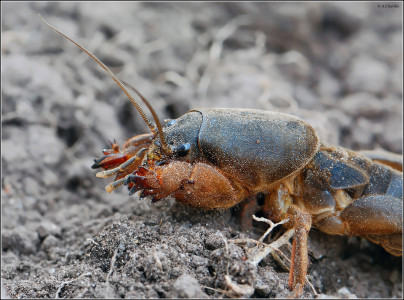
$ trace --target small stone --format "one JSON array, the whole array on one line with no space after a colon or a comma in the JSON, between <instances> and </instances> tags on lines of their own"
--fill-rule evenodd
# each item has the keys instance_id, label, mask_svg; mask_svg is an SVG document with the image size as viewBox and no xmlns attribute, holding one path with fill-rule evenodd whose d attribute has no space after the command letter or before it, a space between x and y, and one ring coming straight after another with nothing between
<instances>
[{"instance_id":1,"label":"small stone","mask_svg":"<svg viewBox=\"0 0 404 300\"><path fill-rule=\"evenodd\" d=\"M268 285L262 284L257 284L255 287L255 294L260 298L268 298L270 293L271 293L272 289L272 287Z\"/></svg>"},{"instance_id":2,"label":"small stone","mask_svg":"<svg viewBox=\"0 0 404 300\"><path fill-rule=\"evenodd\" d=\"M178 278L175 282L173 287L173 291L172 298L208 298L208 297L202 290L197 280L193 277L187 274L184 274Z\"/></svg>"},{"instance_id":3,"label":"small stone","mask_svg":"<svg viewBox=\"0 0 404 300\"><path fill-rule=\"evenodd\" d=\"M17 253L25 254L27 255L35 253L37 243L39 242L37 234L33 232L28 231L25 227L18 227L12 230L7 229L3 229L2 234L2 248L4 251L11 250Z\"/></svg>"},{"instance_id":4,"label":"small stone","mask_svg":"<svg viewBox=\"0 0 404 300\"><path fill-rule=\"evenodd\" d=\"M46 220L41 222L37 229L38 236L42 239L46 238L48 235L61 236L61 228L57 225L49 221Z\"/></svg>"},{"instance_id":5,"label":"small stone","mask_svg":"<svg viewBox=\"0 0 404 300\"><path fill-rule=\"evenodd\" d=\"M205 241L205 247L210 250L214 250L225 246L224 238L220 232L216 232L216 233L208 235Z\"/></svg>"},{"instance_id":6,"label":"small stone","mask_svg":"<svg viewBox=\"0 0 404 300\"><path fill-rule=\"evenodd\" d=\"M382 124L382 127L378 133L377 131L377 137L380 141L382 147L396 153L402 153L403 149L402 138L402 130L398 130L398 125L402 120L402 116L397 110L397 114L391 114L384 124Z\"/></svg>"},{"instance_id":7,"label":"small stone","mask_svg":"<svg viewBox=\"0 0 404 300\"><path fill-rule=\"evenodd\" d=\"M63 155L65 147L62 141L58 139L53 129L52 128L39 125L31 125L28 130L28 145L29 149L36 149L31 153L33 161L34 160L42 161L46 164L54 164L63 159Z\"/></svg>"},{"instance_id":8,"label":"small stone","mask_svg":"<svg viewBox=\"0 0 404 300\"><path fill-rule=\"evenodd\" d=\"M206 266L208 262L209 261L205 258L200 256L194 255L192 255L191 261L191 265L196 268L202 266Z\"/></svg>"},{"instance_id":9,"label":"small stone","mask_svg":"<svg viewBox=\"0 0 404 300\"><path fill-rule=\"evenodd\" d=\"M372 93L381 93L385 91L387 82L389 78L389 70L387 65L383 63L368 56L363 55L353 59L350 72L346 75L346 83L350 91L364 91Z\"/></svg>"},{"instance_id":10,"label":"small stone","mask_svg":"<svg viewBox=\"0 0 404 300\"><path fill-rule=\"evenodd\" d=\"M23 185L25 190L27 194L32 195L38 196L41 195L41 185L37 182L38 178L26 177L27 178L23 178Z\"/></svg>"},{"instance_id":11,"label":"small stone","mask_svg":"<svg viewBox=\"0 0 404 300\"><path fill-rule=\"evenodd\" d=\"M382 128L380 124L372 122L372 121L364 118L360 118L352 125L351 129L354 140L355 146L360 148L363 149L369 149L376 134L380 133Z\"/></svg>"},{"instance_id":12,"label":"small stone","mask_svg":"<svg viewBox=\"0 0 404 300\"><path fill-rule=\"evenodd\" d=\"M298 101L299 105L299 107L306 109L312 109L318 106L318 100L317 96L313 94L313 92L309 89L302 85L296 85L295 90L294 98Z\"/></svg>"},{"instance_id":13,"label":"small stone","mask_svg":"<svg viewBox=\"0 0 404 300\"><path fill-rule=\"evenodd\" d=\"M46 237L41 246L42 250L46 251L44 252L50 252L48 251L55 247L59 244L59 240L55 237L52 235L50 235Z\"/></svg>"},{"instance_id":14,"label":"small stone","mask_svg":"<svg viewBox=\"0 0 404 300\"><path fill-rule=\"evenodd\" d=\"M376 98L376 97L369 93L363 92L351 94L346 97L340 100L340 104L343 111L349 115L356 116L363 116L368 118L377 117L383 112L385 112L385 108L382 101Z\"/></svg>"},{"instance_id":15,"label":"small stone","mask_svg":"<svg viewBox=\"0 0 404 300\"><path fill-rule=\"evenodd\" d=\"M9 163L13 163L15 161L25 161L29 156L28 151L26 147L24 147L24 139L22 138L16 141L15 141L11 139L2 140L2 159ZM21 136L21 130L13 128L11 129L7 129L10 131L10 135L16 135Z\"/></svg>"},{"instance_id":16,"label":"small stone","mask_svg":"<svg viewBox=\"0 0 404 300\"><path fill-rule=\"evenodd\" d=\"M161 225L159 229L160 234L165 235L171 234L174 230L174 229L170 224L166 223L165 223Z\"/></svg>"},{"instance_id":17,"label":"small stone","mask_svg":"<svg viewBox=\"0 0 404 300\"><path fill-rule=\"evenodd\" d=\"M338 290L338 294L344 295L343 296L351 294L350 293L350 291L345 287L342 288Z\"/></svg>"},{"instance_id":18,"label":"small stone","mask_svg":"<svg viewBox=\"0 0 404 300\"><path fill-rule=\"evenodd\" d=\"M300 80L304 81L308 78L312 69L310 62L303 54L294 50L292 50L278 56L277 62L277 66L280 70L280 72L288 77L292 78L298 81Z\"/></svg>"},{"instance_id":19,"label":"small stone","mask_svg":"<svg viewBox=\"0 0 404 300\"><path fill-rule=\"evenodd\" d=\"M339 83L329 72L323 71L322 71L319 77L319 81L317 86L317 90L319 94L323 97L337 97L340 93L340 87Z\"/></svg>"},{"instance_id":20,"label":"small stone","mask_svg":"<svg viewBox=\"0 0 404 300\"><path fill-rule=\"evenodd\" d=\"M337 293L345 298L354 299L358 298L357 297L355 294L351 294L349 290L345 287L342 288L337 291Z\"/></svg>"}]
</instances>

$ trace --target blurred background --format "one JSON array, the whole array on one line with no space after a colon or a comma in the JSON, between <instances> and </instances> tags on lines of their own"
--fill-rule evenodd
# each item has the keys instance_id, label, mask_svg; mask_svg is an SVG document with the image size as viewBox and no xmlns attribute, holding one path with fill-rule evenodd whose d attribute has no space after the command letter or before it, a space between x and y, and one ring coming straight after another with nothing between
<instances>
[{"instance_id":1,"label":"blurred background","mask_svg":"<svg viewBox=\"0 0 404 300\"><path fill-rule=\"evenodd\" d=\"M23 255L36 255L43 250L41 245L48 235L57 235L59 245L74 247L75 239L92 236L86 230L76 230L70 238L61 238L61 231L68 237L67 228L131 207L126 190L120 189L109 196L104 189L105 181L96 179L94 170L90 169L93 158L98 157L114 138L119 144L136 134L147 132L147 128L133 106L110 78L88 57L69 42L42 24L37 15L41 14L48 22L73 38L94 53L122 79L139 89L155 108L161 120L179 117L190 109L201 107L229 107L252 108L290 113L302 118L314 126L324 141L353 149L383 149L402 154L402 108L403 56L402 7L382 7L380 2L349 2L259 3L237 2L215 3L69 2L2 2L2 204L3 252L17 254L2 263L2 274L11 274Z\"/></svg>"}]
</instances>

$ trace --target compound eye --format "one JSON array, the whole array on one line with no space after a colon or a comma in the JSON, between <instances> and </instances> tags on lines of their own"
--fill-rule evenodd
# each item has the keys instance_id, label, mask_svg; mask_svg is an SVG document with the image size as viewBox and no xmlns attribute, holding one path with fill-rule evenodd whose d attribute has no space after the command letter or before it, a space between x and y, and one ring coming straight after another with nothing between
<instances>
[{"instance_id":1,"label":"compound eye","mask_svg":"<svg viewBox=\"0 0 404 300\"><path fill-rule=\"evenodd\" d=\"M182 157L187 155L191 147L189 143L187 143L180 145L176 150L177 154Z\"/></svg>"},{"instance_id":2,"label":"compound eye","mask_svg":"<svg viewBox=\"0 0 404 300\"><path fill-rule=\"evenodd\" d=\"M177 120L175 119L173 119L169 121L165 124L165 127L169 127L175 124Z\"/></svg>"}]
</instances>

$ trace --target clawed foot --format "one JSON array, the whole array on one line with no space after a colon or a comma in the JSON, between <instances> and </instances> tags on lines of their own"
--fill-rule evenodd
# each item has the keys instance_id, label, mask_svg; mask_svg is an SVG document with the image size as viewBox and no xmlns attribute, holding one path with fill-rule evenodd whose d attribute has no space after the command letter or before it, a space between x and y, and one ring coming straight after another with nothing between
<instances>
[{"instance_id":1,"label":"clawed foot","mask_svg":"<svg viewBox=\"0 0 404 300\"><path fill-rule=\"evenodd\" d=\"M129 189L129 195L132 195L138 191L142 190L142 193L140 194L140 198L143 198L147 196L152 196L156 194L157 190L160 186L160 183L158 179L157 175L154 171L142 166L140 166L137 170L130 175L127 176L125 182L124 180L124 185L128 185ZM157 199L152 198L154 202Z\"/></svg>"},{"instance_id":2,"label":"clawed foot","mask_svg":"<svg viewBox=\"0 0 404 300\"><path fill-rule=\"evenodd\" d=\"M126 155L119 153L113 153L105 155L99 159L94 159L94 164L90 167L94 169L98 168L102 168L106 170L117 167L123 163L128 159Z\"/></svg>"}]
</instances>

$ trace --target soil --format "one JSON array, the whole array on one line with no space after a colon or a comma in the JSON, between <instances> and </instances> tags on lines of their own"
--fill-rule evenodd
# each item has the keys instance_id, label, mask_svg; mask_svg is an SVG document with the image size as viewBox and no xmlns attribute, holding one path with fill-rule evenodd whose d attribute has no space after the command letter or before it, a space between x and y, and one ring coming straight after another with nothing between
<instances>
[{"instance_id":1,"label":"soil","mask_svg":"<svg viewBox=\"0 0 404 300\"><path fill-rule=\"evenodd\" d=\"M284 297L288 295L288 272L279 261L268 255L256 268L246 261L252 245L235 243L236 238L258 239L263 232L262 226L241 228L240 209L205 211L178 204L171 198L155 204L136 195L129 197L126 189L120 188L109 195L103 188L109 181L96 178L91 164L114 139L121 144L127 139L148 130L136 111L111 79L93 62L70 43L44 26L37 14L96 53L119 77L137 87L151 102L161 119L176 118L194 107L242 107L285 112L301 117L315 127L323 141L352 149L383 149L402 154L402 3L361 2L263 3L232 2L220 3L135 3L2 2L2 245L1 266L2 298L157 298ZM389 255L382 248L363 239L326 235L313 228L309 240L310 258L309 279L320 297L359 298L402 298L402 259ZM303 296L310 298L316 297L308 285ZM281 250L288 256L291 249L285 245Z\"/></svg>"}]
</instances>

